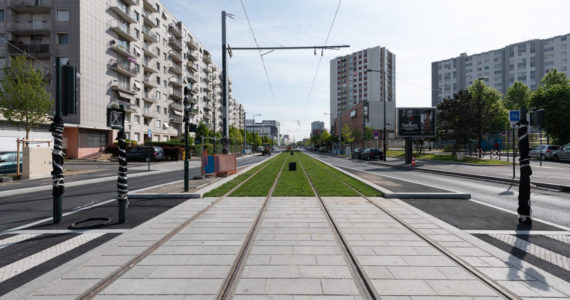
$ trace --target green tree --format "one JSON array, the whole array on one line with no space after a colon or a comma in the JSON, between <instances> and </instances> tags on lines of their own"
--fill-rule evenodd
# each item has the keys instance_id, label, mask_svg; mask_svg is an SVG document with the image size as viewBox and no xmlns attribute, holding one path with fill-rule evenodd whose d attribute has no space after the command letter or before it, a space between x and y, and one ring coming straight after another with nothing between
<instances>
[{"instance_id":1,"label":"green tree","mask_svg":"<svg viewBox=\"0 0 570 300\"><path fill-rule=\"evenodd\" d=\"M354 142L355 138L352 136L352 132L350 128L347 124L343 124L345 125L342 128L342 141L346 143L350 143Z\"/></svg>"},{"instance_id":2,"label":"green tree","mask_svg":"<svg viewBox=\"0 0 570 300\"><path fill-rule=\"evenodd\" d=\"M504 97L504 105L506 109L511 110L519 110L523 106L529 108L530 102L531 91L529 87L520 81L516 81L507 91Z\"/></svg>"},{"instance_id":3,"label":"green tree","mask_svg":"<svg viewBox=\"0 0 570 300\"><path fill-rule=\"evenodd\" d=\"M361 141L363 136L361 130L360 132L359 128L353 128L351 132L351 134L354 140L357 141Z\"/></svg>"},{"instance_id":4,"label":"green tree","mask_svg":"<svg viewBox=\"0 0 570 300\"><path fill-rule=\"evenodd\" d=\"M567 114L570 110L570 80L564 74L555 70L546 74L538 88L533 93L531 97L531 103L532 107L545 110L544 129L549 136L553 138L555 144L564 144L570 142L570 119Z\"/></svg>"},{"instance_id":5,"label":"green tree","mask_svg":"<svg viewBox=\"0 0 570 300\"><path fill-rule=\"evenodd\" d=\"M459 91L453 95L453 98L449 99L445 99L437 105L438 113L437 125L438 137L444 140L455 140L452 156L460 149L460 146L465 144L472 138L476 138L477 134L475 129L472 125L474 116L471 112L472 112L474 104L470 93L466 91Z\"/></svg>"},{"instance_id":6,"label":"green tree","mask_svg":"<svg viewBox=\"0 0 570 300\"><path fill-rule=\"evenodd\" d=\"M330 144L331 140L331 136L327 129L324 129L321 134L320 137L320 141L323 143L328 144L326 145Z\"/></svg>"},{"instance_id":7,"label":"green tree","mask_svg":"<svg viewBox=\"0 0 570 300\"><path fill-rule=\"evenodd\" d=\"M242 131L236 128L237 127L230 126L230 143L239 145L243 144L243 138Z\"/></svg>"},{"instance_id":8,"label":"green tree","mask_svg":"<svg viewBox=\"0 0 570 300\"><path fill-rule=\"evenodd\" d=\"M262 140L258 133L254 133L253 142L254 140L254 146L256 150L262 143Z\"/></svg>"},{"instance_id":9,"label":"green tree","mask_svg":"<svg viewBox=\"0 0 570 300\"><path fill-rule=\"evenodd\" d=\"M209 136L209 130L205 123L204 124L201 120L197 127L196 134L196 140L199 141L201 142L199 143L206 143L203 139Z\"/></svg>"},{"instance_id":10,"label":"green tree","mask_svg":"<svg viewBox=\"0 0 570 300\"><path fill-rule=\"evenodd\" d=\"M43 79L44 75L42 71L34 68L32 62L27 60L24 56L18 56L13 59L10 59L10 63L3 69L4 73L4 77L0 80L1 85L0 92L0 113L12 124L20 128L24 128L26 135L26 139L29 139L29 134L32 129L47 121L47 116L52 113L54 102L46 90L47 84Z\"/></svg>"},{"instance_id":11,"label":"green tree","mask_svg":"<svg viewBox=\"0 0 570 300\"><path fill-rule=\"evenodd\" d=\"M366 140L370 140L374 137L373 136L374 129L370 127L365 127L364 134L364 139Z\"/></svg>"},{"instance_id":12,"label":"green tree","mask_svg":"<svg viewBox=\"0 0 570 300\"><path fill-rule=\"evenodd\" d=\"M500 93L496 90L487 86L483 80L475 80L469 89L469 90L473 104L471 113L473 116L472 122L477 134L479 145L481 145L484 135L490 133L496 133L508 128L508 112L503 105Z\"/></svg>"}]
</instances>

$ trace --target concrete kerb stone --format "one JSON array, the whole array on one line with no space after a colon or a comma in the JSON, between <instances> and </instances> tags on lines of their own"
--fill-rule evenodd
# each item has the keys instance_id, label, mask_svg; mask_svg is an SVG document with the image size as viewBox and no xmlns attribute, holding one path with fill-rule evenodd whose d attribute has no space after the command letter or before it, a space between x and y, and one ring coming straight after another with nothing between
<instances>
[{"instance_id":1,"label":"concrete kerb stone","mask_svg":"<svg viewBox=\"0 0 570 300\"><path fill-rule=\"evenodd\" d=\"M174 214L180 205L182 205L187 202L184 202L176 206L124 233L99 246L56 268L49 272L44 274L39 277L0 297L0 300L19 299L25 299L43 287L61 278L69 272L85 264L95 257L101 256L118 246L141 233L170 215ZM153 245L148 245L147 249L151 247ZM164 236L168 234L168 232L163 234ZM212 198L211 202L216 200ZM110 275L113 271L106 275ZM189 218L193 216L188 216Z\"/></svg>"},{"instance_id":2,"label":"concrete kerb stone","mask_svg":"<svg viewBox=\"0 0 570 300\"><path fill-rule=\"evenodd\" d=\"M568 296L570 296L570 283L567 282L551 274L504 251L479 239L471 234L464 231L433 216L405 202L398 199L390 199L396 204L416 214L426 220L438 226L470 244L474 247L486 252L502 261L506 265L516 268L522 272L526 270L538 270L543 277L544 282L543 283L561 292L563 292ZM392 213L397 215L398 211L391 210ZM442 248L447 248L443 246L439 243ZM478 267L471 266L476 269ZM383 204L376 202L380 205Z\"/></svg>"},{"instance_id":3,"label":"concrete kerb stone","mask_svg":"<svg viewBox=\"0 0 570 300\"><path fill-rule=\"evenodd\" d=\"M395 193L389 190L367 180L359 177L351 173L323 161L318 158L311 155L312 157L325 164L349 176L366 184L383 193L385 198L415 199L470 199L472 195L468 194L450 192L448 193Z\"/></svg>"}]
</instances>

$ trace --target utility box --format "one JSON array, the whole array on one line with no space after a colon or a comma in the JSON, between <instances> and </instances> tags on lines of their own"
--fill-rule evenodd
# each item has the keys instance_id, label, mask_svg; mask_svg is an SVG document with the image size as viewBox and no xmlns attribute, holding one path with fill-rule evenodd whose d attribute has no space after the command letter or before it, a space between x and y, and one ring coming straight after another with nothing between
<instances>
[{"instance_id":1,"label":"utility box","mask_svg":"<svg viewBox=\"0 0 570 300\"><path fill-rule=\"evenodd\" d=\"M22 171L22 179L32 179L50 177L52 169L52 152L51 148L47 147L32 147L28 146L23 148L23 157L22 162L23 166Z\"/></svg>"},{"instance_id":2,"label":"utility box","mask_svg":"<svg viewBox=\"0 0 570 300\"><path fill-rule=\"evenodd\" d=\"M296 162L289 162L289 171L296 171Z\"/></svg>"}]
</instances>

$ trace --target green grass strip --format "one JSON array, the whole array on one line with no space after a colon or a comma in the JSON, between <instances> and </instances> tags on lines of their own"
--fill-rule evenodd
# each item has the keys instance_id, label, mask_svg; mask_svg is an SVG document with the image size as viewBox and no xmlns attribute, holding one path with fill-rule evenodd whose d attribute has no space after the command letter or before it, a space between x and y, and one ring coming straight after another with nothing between
<instances>
[{"instance_id":1,"label":"green grass strip","mask_svg":"<svg viewBox=\"0 0 570 300\"><path fill-rule=\"evenodd\" d=\"M414 153L414 157L417 159L427 160L442 161L458 163L465 163L481 165L511 165L511 163L504 161L492 159L481 159L473 157L468 156L464 156L464 160L459 160L454 156L446 154L421 153L423 154L419 155L418 153ZM390 157L405 158L405 152L400 150L388 150L387 156Z\"/></svg>"},{"instance_id":2,"label":"green grass strip","mask_svg":"<svg viewBox=\"0 0 570 300\"><path fill-rule=\"evenodd\" d=\"M315 164L323 168L327 169L327 172L329 172L343 181L361 193L366 196L375 197L379 197L384 195L379 191L370 186L365 183L350 176L319 161L315 160Z\"/></svg>"},{"instance_id":3,"label":"green grass strip","mask_svg":"<svg viewBox=\"0 0 570 300\"><path fill-rule=\"evenodd\" d=\"M269 165L250 180L246 182L236 190L229 195L233 197L248 196L254 197L257 196L266 196L268 193L286 157L285 153L281 153L274 159L272 159Z\"/></svg>"},{"instance_id":4,"label":"green grass strip","mask_svg":"<svg viewBox=\"0 0 570 300\"><path fill-rule=\"evenodd\" d=\"M329 173L330 170L321 167L316 164L314 159L304 154L301 154L298 159L300 160L308 175L321 197L322 196L350 196L352 197L359 196L358 194L336 178Z\"/></svg>"},{"instance_id":5,"label":"green grass strip","mask_svg":"<svg viewBox=\"0 0 570 300\"><path fill-rule=\"evenodd\" d=\"M213 190L206 193L203 197L218 197L222 196L239 184L245 180L254 173L258 170L269 164L273 160L268 160L252 168L245 173L239 175L232 180L225 183L219 187Z\"/></svg>"},{"instance_id":6,"label":"green grass strip","mask_svg":"<svg viewBox=\"0 0 570 300\"><path fill-rule=\"evenodd\" d=\"M287 158L284 169L279 179L275 189L272 196L315 196L312 189L298 162L298 157L301 155L300 152L294 152L294 155L286 154ZM297 171L289 171L288 167L290 162L297 162Z\"/></svg>"}]
</instances>

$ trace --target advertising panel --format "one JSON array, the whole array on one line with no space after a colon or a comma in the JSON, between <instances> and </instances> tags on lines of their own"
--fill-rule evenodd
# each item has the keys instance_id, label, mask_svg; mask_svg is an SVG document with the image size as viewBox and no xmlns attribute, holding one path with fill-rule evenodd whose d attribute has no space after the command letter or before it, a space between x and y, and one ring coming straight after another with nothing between
<instances>
[{"instance_id":1,"label":"advertising panel","mask_svg":"<svg viewBox=\"0 0 570 300\"><path fill-rule=\"evenodd\" d=\"M398 137L405 138L428 138L436 136L436 108L426 108L397 108L397 127Z\"/></svg>"}]
</instances>

